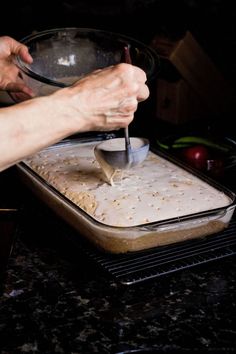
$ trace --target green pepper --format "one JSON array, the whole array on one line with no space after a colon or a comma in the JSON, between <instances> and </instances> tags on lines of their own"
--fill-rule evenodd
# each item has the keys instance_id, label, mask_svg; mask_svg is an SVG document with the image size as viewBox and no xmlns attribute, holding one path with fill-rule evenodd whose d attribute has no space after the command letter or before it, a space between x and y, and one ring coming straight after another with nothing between
<instances>
[{"instance_id":1,"label":"green pepper","mask_svg":"<svg viewBox=\"0 0 236 354\"><path fill-rule=\"evenodd\" d=\"M174 140L171 144L165 144L157 140L157 144L162 148L166 150L170 149L174 149L183 148L195 145L203 145L213 149L215 149L226 153L232 150L232 148L230 145L224 144L215 143L215 142L209 139L197 136L184 136Z\"/></svg>"}]
</instances>

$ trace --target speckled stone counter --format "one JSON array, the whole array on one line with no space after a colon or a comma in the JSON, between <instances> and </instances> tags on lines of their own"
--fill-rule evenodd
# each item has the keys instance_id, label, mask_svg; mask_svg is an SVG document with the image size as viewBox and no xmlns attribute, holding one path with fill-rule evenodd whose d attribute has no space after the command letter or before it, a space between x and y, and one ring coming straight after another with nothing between
<instances>
[{"instance_id":1,"label":"speckled stone counter","mask_svg":"<svg viewBox=\"0 0 236 354\"><path fill-rule=\"evenodd\" d=\"M121 286L111 279L89 260L66 236L67 226L30 194L27 198L24 190L23 209L16 235L15 245L9 261L4 291L0 298L0 354L31 353L49 354L56 353L76 354L103 353L196 353L200 352L219 353L234 353L236 348L236 264L234 256L158 278L132 286Z\"/></svg>"}]
</instances>

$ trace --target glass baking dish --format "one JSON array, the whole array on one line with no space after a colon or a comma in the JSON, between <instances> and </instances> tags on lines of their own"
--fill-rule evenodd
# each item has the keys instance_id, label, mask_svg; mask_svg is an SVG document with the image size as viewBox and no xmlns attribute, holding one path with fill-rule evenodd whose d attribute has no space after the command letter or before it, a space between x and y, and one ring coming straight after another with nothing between
<instances>
[{"instance_id":1,"label":"glass baking dish","mask_svg":"<svg viewBox=\"0 0 236 354\"><path fill-rule=\"evenodd\" d=\"M60 174L60 167L55 171L55 166L59 157L64 171L69 166L77 166L76 154L73 149L83 151L87 146L92 147L103 140L103 135L95 138L76 138L65 140L46 149L21 162L17 166L22 181L43 201L83 236L103 251L111 253L124 253L137 251L170 244L214 234L224 229L228 226L235 209L235 194L220 184L193 170L167 154L151 148L150 159L154 161L154 169L160 169L160 165L156 166L156 161L166 163L177 169L190 180L195 179L214 192L224 201L222 207L213 201L214 207L196 212L188 211L182 215L170 213L171 217L163 218L159 220L152 219L132 225L127 224L114 225L101 221L75 203L74 194L57 188L54 181ZM153 185L158 186L158 177L153 178L149 182L149 189ZM169 210L177 203L175 197L169 199ZM73 165L69 165L66 158L69 150ZM47 168L54 165L54 175L49 174ZM105 186L107 193L113 193L112 186ZM108 211L114 216L118 209L112 208ZM83 170L81 176L86 187L86 177ZM150 205L145 205L143 210L148 212ZM70 173L69 170L63 175L65 180ZM151 196L158 194L156 186ZM194 198L191 197L192 201L187 201L189 205L194 204ZM138 167L142 169L147 168L145 162L143 166ZM137 171L132 171L133 175L138 175ZM173 189L179 184L173 183ZM49 161L44 166L44 159ZM91 161L96 164L95 157ZM133 206L128 203L130 210ZM49 162L52 157L53 163ZM191 196L191 186L189 192Z\"/></svg>"}]
</instances>

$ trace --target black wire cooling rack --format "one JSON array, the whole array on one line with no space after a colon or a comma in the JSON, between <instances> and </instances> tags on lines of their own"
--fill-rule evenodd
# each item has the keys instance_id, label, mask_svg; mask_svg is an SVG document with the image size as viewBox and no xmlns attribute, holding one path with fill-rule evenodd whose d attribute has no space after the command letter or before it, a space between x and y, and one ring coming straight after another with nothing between
<instances>
[{"instance_id":1,"label":"black wire cooling rack","mask_svg":"<svg viewBox=\"0 0 236 354\"><path fill-rule=\"evenodd\" d=\"M232 220L228 228L221 232L204 238L181 242L171 245L154 248L147 250L117 255L104 253L98 250L89 244L78 241L78 245L82 251L88 258L94 262L106 273L114 280L125 285L130 285L165 275L212 261L234 255L236 254L236 220Z\"/></svg>"}]
</instances>

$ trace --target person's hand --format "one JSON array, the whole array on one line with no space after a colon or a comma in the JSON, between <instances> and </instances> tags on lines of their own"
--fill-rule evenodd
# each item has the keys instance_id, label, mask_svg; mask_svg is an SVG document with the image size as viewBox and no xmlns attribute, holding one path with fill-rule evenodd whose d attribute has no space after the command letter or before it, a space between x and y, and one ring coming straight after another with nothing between
<instances>
[{"instance_id":1,"label":"person's hand","mask_svg":"<svg viewBox=\"0 0 236 354\"><path fill-rule=\"evenodd\" d=\"M107 131L125 127L132 121L139 102L145 100L149 95L149 90L146 84L146 75L144 71L137 67L130 64L122 63L99 70L93 72L83 77L73 85L69 87L59 89L50 95L34 98L10 107L2 108L0 112L0 170L6 169L24 158L73 134L89 131Z\"/></svg>"},{"instance_id":2,"label":"person's hand","mask_svg":"<svg viewBox=\"0 0 236 354\"><path fill-rule=\"evenodd\" d=\"M128 126L133 119L134 113L137 109L138 102L142 101L148 98L149 94L149 90L146 84L146 73L138 67L128 64L121 63L101 70L97 70L79 80L72 86L68 88L59 90L52 95L59 99L57 106L61 113L65 109L65 114L72 119L76 130L76 123L78 131L90 131L113 130Z\"/></svg>"},{"instance_id":3,"label":"person's hand","mask_svg":"<svg viewBox=\"0 0 236 354\"><path fill-rule=\"evenodd\" d=\"M21 59L25 62L30 64L32 62L32 58L29 53L27 47L19 42L10 37L6 36L2 36L0 39L0 89L7 91L12 92L22 100L33 97L33 93L31 89L25 85L19 74L19 70L13 61L13 55L19 55Z\"/></svg>"}]
</instances>

